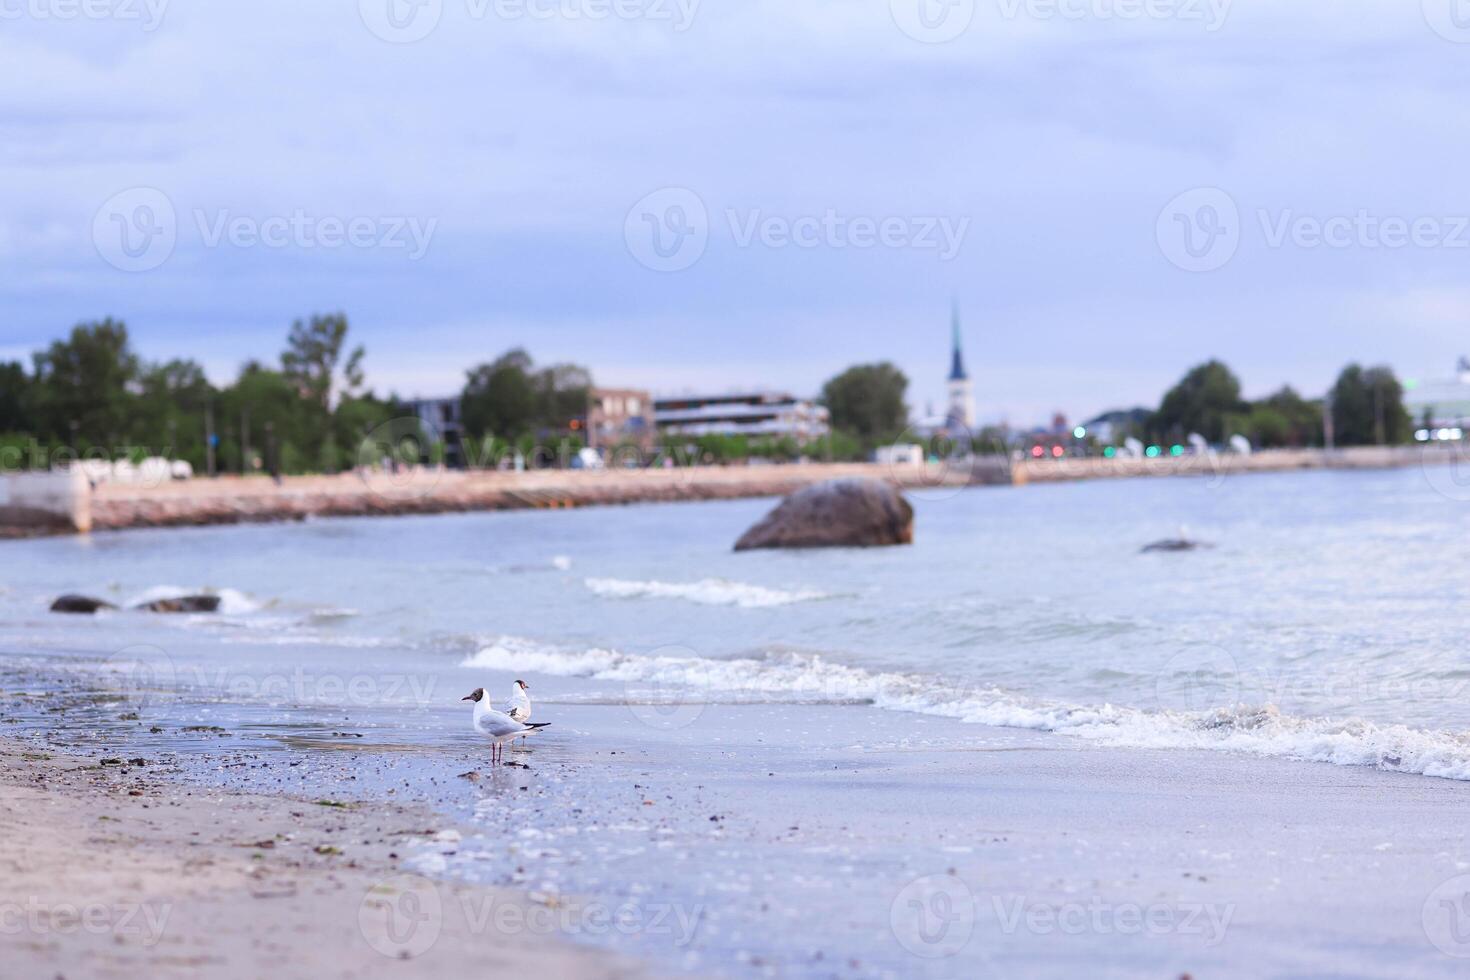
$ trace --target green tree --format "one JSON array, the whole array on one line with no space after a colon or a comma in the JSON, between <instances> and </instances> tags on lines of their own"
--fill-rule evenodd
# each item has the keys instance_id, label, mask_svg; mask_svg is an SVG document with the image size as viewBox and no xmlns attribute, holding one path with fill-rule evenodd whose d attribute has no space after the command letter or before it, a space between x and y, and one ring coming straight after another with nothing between
<instances>
[{"instance_id":1,"label":"green tree","mask_svg":"<svg viewBox=\"0 0 1470 980\"><path fill-rule=\"evenodd\" d=\"M1241 398L1239 381L1226 365L1216 359L1192 368L1164 397L1159 409L1150 420L1148 429L1156 437L1182 439L1192 433L1198 433L1211 442L1223 442L1231 433L1226 431L1231 416L1240 414L1247 409Z\"/></svg>"},{"instance_id":2,"label":"green tree","mask_svg":"<svg viewBox=\"0 0 1470 980\"><path fill-rule=\"evenodd\" d=\"M34 433L35 421L32 412L32 386L30 377L20 361L0 362L0 433Z\"/></svg>"},{"instance_id":3,"label":"green tree","mask_svg":"<svg viewBox=\"0 0 1470 980\"><path fill-rule=\"evenodd\" d=\"M76 449L92 445L119 446L127 436L134 396L131 390L138 378L139 362L131 349L125 324L109 319L77 325L67 339L54 341L46 350L34 354L34 407L41 436L69 444L74 440L84 443Z\"/></svg>"},{"instance_id":4,"label":"green tree","mask_svg":"<svg viewBox=\"0 0 1470 980\"><path fill-rule=\"evenodd\" d=\"M310 448L317 437L313 430L318 421L318 407L304 399L296 382L281 372L252 361L244 364L236 381L220 394L216 425L221 437L218 457L221 467L237 470L241 468L242 452L248 457L246 471L253 469L253 460L259 457L262 467L270 467L267 451L272 442L284 472L305 472L312 461Z\"/></svg>"},{"instance_id":5,"label":"green tree","mask_svg":"<svg viewBox=\"0 0 1470 980\"><path fill-rule=\"evenodd\" d=\"M905 401L908 379L899 369L889 362L853 366L827 381L823 388L821 399L830 411L832 428L852 434L869 446L895 438L908 426L908 408Z\"/></svg>"},{"instance_id":6,"label":"green tree","mask_svg":"<svg viewBox=\"0 0 1470 980\"><path fill-rule=\"evenodd\" d=\"M349 393L361 387L363 380L362 362L365 352L361 345L353 349L342 362L349 326L344 312L325 315L313 314L307 321L297 320L293 323L281 361L284 373L299 389L302 395L317 404L325 413L331 410L333 393L340 364L345 389Z\"/></svg>"},{"instance_id":7,"label":"green tree","mask_svg":"<svg viewBox=\"0 0 1470 980\"><path fill-rule=\"evenodd\" d=\"M1398 444L1408 440L1411 429L1410 417L1403 403L1403 388L1391 368L1382 365L1364 370L1359 364L1349 364L1340 374L1331 392L1332 410L1336 443L1340 445Z\"/></svg>"},{"instance_id":8,"label":"green tree","mask_svg":"<svg viewBox=\"0 0 1470 980\"><path fill-rule=\"evenodd\" d=\"M331 444L337 448L339 455L331 461L329 468L336 470L347 469L363 464L376 462L376 460L358 458L377 443L364 444L364 440L389 421L406 416L408 411L393 399L382 400L368 392L361 395L341 398L333 417L334 436Z\"/></svg>"},{"instance_id":9,"label":"green tree","mask_svg":"<svg viewBox=\"0 0 1470 980\"><path fill-rule=\"evenodd\" d=\"M1253 406L1252 415L1259 411L1271 414L1267 416L1276 427L1276 438L1270 441L1251 437L1254 444L1270 447L1291 447L1296 448L1321 445L1323 441L1322 422L1322 406L1320 401L1310 401L1304 398L1288 385Z\"/></svg>"},{"instance_id":10,"label":"green tree","mask_svg":"<svg viewBox=\"0 0 1470 980\"><path fill-rule=\"evenodd\" d=\"M131 429L132 435L152 454L166 454L189 461L198 471L205 465L206 408L215 394L200 365L193 361L176 359L160 364L148 365L142 369Z\"/></svg>"},{"instance_id":11,"label":"green tree","mask_svg":"<svg viewBox=\"0 0 1470 980\"><path fill-rule=\"evenodd\" d=\"M1291 423L1281 411L1265 403L1256 403L1251 406L1248 414L1238 420L1232 419L1231 428L1246 436L1255 448L1273 448L1284 447L1290 444Z\"/></svg>"},{"instance_id":12,"label":"green tree","mask_svg":"<svg viewBox=\"0 0 1470 980\"><path fill-rule=\"evenodd\" d=\"M592 378L587 368L572 364L555 364L537 370L525 349L517 348L503 354L494 361L469 370L461 401L465 427L472 437L479 439L491 436L519 443L523 438L565 432L572 420L585 417Z\"/></svg>"},{"instance_id":13,"label":"green tree","mask_svg":"<svg viewBox=\"0 0 1470 980\"><path fill-rule=\"evenodd\" d=\"M586 417L589 393L592 384L590 372L581 366L570 364L556 364L540 370L535 377L535 387L537 391L537 422L544 428L559 431L567 427L569 420Z\"/></svg>"},{"instance_id":14,"label":"green tree","mask_svg":"<svg viewBox=\"0 0 1470 980\"><path fill-rule=\"evenodd\" d=\"M537 410L537 392L530 376L532 360L523 349L517 348L503 354L494 361L480 365L468 371L461 402L465 427L476 438L492 436L512 441L527 433L534 423Z\"/></svg>"}]
</instances>

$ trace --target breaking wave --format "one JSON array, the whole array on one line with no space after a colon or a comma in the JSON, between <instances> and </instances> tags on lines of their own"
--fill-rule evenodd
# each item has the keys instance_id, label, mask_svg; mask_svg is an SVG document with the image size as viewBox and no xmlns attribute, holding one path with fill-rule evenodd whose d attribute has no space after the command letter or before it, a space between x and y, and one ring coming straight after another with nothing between
<instances>
[{"instance_id":1,"label":"breaking wave","mask_svg":"<svg viewBox=\"0 0 1470 980\"><path fill-rule=\"evenodd\" d=\"M1108 704L1088 706L1024 697L990 686L951 683L939 678L845 666L811 653L773 652L757 658L711 660L677 651L667 655L637 656L606 649L565 650L513 637L504 637L463 660L461 667L598 679L625 684L631 697L639 685L664 690L682 690L690 700L791 702L866 703L888 710L917 712L979 724L1063 733L1114 747L1229 751L1470 781L1470 734L1430 730L1351 719L1285 716L1274 705L1238 706L1207 711L1146 710Z\"/></svg>"},{"instance_id":2,"label":"breaking wave","mask_svg":"<svg viewBox=\"0 0 1470 980\"><path fill-rule=\"evenodd\" d=\"M638 581L607 578L587 578L584 584L598 596L623 599L644 598L674 598L705 605L736 606L742 608L760 608L782 606L801 602L833 598L829 594L812 590L784 590L712 578L690 583L669 583L657 581Z\"/></svg>"}]
</instances>

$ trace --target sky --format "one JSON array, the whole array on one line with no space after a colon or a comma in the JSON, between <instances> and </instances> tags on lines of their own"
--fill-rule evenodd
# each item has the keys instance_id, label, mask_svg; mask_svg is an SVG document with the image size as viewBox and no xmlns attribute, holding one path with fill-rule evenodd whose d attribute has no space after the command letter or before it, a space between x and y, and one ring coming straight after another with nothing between
<instances>
[{"instance_id":1,"label":"sky","mask_svg":"<svg viewBox=\"0 0 1470 980\"><path fill-rule=\"evenodd\" d=\"M1318 395L1347 361L1391 364L1408 379L1445 378L1470 346L1470 184L1470 4L1463 0L474 0L0 0L0 358L25 358L81 320L122 318L145 358L194 357L221 383L249 358L275 359L292 320L320 310L347 312L373 388L412 397L457 392L466 368L520 345L539 362L582 362L600 383L673 392L760 387L811 395L848 364L889 359L908 373L914 413L944 402L952 303L958 304L981 420L1024 424L1156 401L1192 363L1219 356L1257 397L1288 383Z\"/></svg>"}]
</instances>

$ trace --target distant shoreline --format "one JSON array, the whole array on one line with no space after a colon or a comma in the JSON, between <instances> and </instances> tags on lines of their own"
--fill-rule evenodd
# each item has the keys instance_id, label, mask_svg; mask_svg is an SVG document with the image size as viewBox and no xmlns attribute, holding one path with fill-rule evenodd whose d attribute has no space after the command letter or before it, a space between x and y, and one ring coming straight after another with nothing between
<instances>
[{"instance_id":1,"label":"distant shoreline","mask_svg":"<svg viewBox=\"0 0 1470 980\"><path fill-rule=\"evenodd\" d=\"M1250 455L1212 454L1154 458L1079 458L1010 460L999 456L912 466L865 463L823 463L629 470L455 471L420 469L393 474L375 471L285 478L278 483L266 477L229 476L162 483L150 486L112 484L89 487L79 474L23 474L0 477L0 537L10 537L147 527L171 527L292 521L325 516L383 516L505 510L548 509L783 496L811 483L838 478L873 477L919 493L947 493L971 486L1002 486L1140 477L1197 477L1220 481L1234 475L1319 469L1434 468L1460 461L1457 450L1406 446L1264 451ZM27 480L44 485L32 491Z\"/></svg>"}]
</instances>

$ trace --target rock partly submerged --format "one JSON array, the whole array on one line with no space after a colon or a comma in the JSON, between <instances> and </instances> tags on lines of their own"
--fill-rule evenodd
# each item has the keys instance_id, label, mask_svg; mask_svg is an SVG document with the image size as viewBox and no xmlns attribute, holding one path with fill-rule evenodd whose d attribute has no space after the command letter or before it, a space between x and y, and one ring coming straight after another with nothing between
<instances>
[{"instance_id":1,"label":"rock partly submerged","mask_svg":"<svg viewBox=\"0 0 1470 980\"><path fill-rule=\"evenodd\" d=\"M221 601L221 596L200 594L154 600L132 607L137 610L159 613L210 613L218 611ZM114 610L118 608L115 604L102 600L85 596L68 594L60 597L49 607L51 612L73 614L93 614L101 610Z\"/></svg>"},{"instance_id":2,"label":"rock partly submerged","mask_svg":"<svg viewBox=\"0 0 1470 980\"><path fill-rule=\"evenodd\" d=\"M114 604L98 599L79 595L69 594L60 597L54 601L50 607L50 611L58 613L79 614L92 614L103 609L111 610L118 608Z\"/></svg>"},{"instance_id":3,"label":"rock partly submerged","mask_svg":"<svg viewBox=\"0 0 1470 980\"><path fill-rule=\"evenodd\" d=\"M218 611L222 598L217 595L205 595L201 594L152 600L134 607L139 610L160 613L210 613Z\"/></svg>"},{"instance_id":4,"label":"rock partly submerged","mask_svg":"<svg viewBox=\"0 0 1470 980\"><path fill-rule=\"evenodd\" d=\"M870 547L911 544L913 540L913 508L901 493L890 484L877 479L856 478L834 480L811 485L795 492L740 537L735 546L736 551L777 548Z\"/></svg>"},{"instance_id":5,"label":"rock partly submerged","mask_svg":"<svg viewBox=\"0 0 1470 980\"><path fill-rule=\"evenodd\" d=\"M1177 552L1184 552L1212 548L1212 544L1191 539L1182 535L1178 538L1164 539L1153 542L1140 549L1140 553Z\"/></svg>"}]
</instances>

